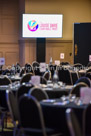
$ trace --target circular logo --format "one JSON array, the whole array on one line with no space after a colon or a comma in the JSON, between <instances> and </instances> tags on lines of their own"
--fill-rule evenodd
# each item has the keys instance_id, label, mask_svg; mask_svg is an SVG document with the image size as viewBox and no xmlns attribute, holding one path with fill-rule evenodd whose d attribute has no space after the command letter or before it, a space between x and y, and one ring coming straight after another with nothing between
<instances>
[{"instance_id":1,"label":"circular logo","mask_svg":"<svg viewBox=\"0 0 91 136\"><path fill-rule=\"evenodd\" d=\"M35 20L32 20L28 22L28 29L31 31L36 31L37 30L39 26Z\"/></svg>"}]
</instances>

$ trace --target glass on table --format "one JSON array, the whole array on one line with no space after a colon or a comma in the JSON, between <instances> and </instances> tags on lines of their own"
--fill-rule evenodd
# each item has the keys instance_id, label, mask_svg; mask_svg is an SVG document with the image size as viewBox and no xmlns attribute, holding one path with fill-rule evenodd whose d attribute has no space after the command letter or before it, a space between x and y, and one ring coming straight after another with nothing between
<instances>
[{"instance_id":1,"label":"glass on table","mask_svg":"<svg viewBox=\"0 0 91 136\"><path fill-rule=\"evenodd\" d=\"M79 98L81 97L76 97L75 101L74 101L76 105L82 105L83 104L81 99Z\"/></svg>"},{"instance_id":2,"label":"glass on table","mask_svg":"<svg viewBox=\"0 0 91 136\"><path fill-rule=\"evenodd\" d=\"M74 94L70 94L69 96L69 100L70 102L74 102L76 98L76 95Z\"/></svg>"}]
</instances>

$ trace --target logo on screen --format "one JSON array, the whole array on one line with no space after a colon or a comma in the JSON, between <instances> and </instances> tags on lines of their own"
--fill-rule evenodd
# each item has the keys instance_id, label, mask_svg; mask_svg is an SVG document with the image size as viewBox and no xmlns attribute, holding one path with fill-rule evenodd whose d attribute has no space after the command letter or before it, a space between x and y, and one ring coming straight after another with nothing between
<instances>
[{"instance_id":1,"label":"logo on screen","mask_svg":"<svg viewBox=\"0 0 91 136\"><path fill-rule=\"evenodd\" d=\"M36 31L37 30L39 26L35 20L32 20L28 22L28 29L33 32L34 31Z\"/></svg>"}]
</instances>

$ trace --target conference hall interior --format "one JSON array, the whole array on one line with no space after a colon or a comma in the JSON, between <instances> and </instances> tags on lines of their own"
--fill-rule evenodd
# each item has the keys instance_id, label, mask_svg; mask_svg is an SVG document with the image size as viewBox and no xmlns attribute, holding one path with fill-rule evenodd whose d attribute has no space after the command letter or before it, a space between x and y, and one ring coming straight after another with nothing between
<instances>
[{"instance_id":1,"label":"conference hall interior","mask_svg":"<svg viewBox=\"0 0 91 136\"><path fill-rule=\"evenodd\" d=\"M0 136L91 136L91 0L0 0Z\"/></svg>"}]
</instances>

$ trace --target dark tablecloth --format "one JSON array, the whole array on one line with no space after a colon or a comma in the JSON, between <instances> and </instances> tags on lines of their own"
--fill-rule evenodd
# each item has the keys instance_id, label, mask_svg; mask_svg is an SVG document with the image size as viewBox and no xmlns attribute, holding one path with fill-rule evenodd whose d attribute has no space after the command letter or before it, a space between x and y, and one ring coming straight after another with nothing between
<instances>
[{"instance_id":1,"label":"dark tablecloth","mask_svg":"<svg viewBox=\"0 0 91 136\"><path fill-rule=\"evenodd\" d=\"M61 130L59 131L63 133L64 133L65 136L69 136L70 135L69 132L67 124L66 115L65 111L66 111L67 108L72 108L74 111L80 124L80 125L82 129L83 120L85 109L86 109L88 105L81 105L79 106L72 102L69 103L65 105L61 105L60 101L61 103L61 100L59 99L57 99L56 102L47 102L41 101L40 103L42 108L45 121L46 126L51 127L57 129Z\"/></svg>"}]
</instances>

